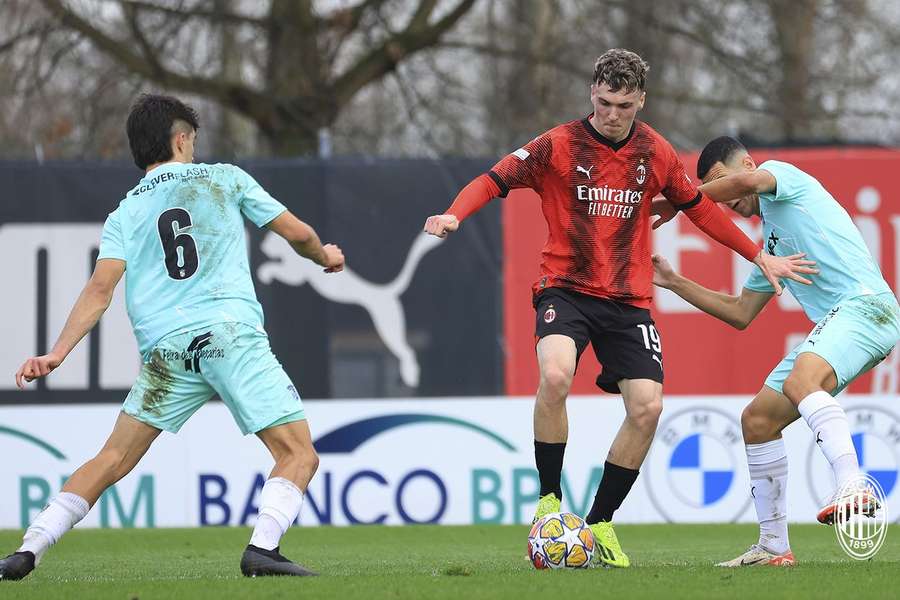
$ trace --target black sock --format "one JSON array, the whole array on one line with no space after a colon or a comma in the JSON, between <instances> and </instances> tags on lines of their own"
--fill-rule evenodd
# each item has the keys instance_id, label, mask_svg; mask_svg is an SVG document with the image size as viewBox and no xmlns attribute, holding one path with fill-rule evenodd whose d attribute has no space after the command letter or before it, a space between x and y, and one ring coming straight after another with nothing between
<instances>
[{"instance_id":1,"label":"black sock","mask_svg":"<svg viewBox=\"0 0 900 600\"><path fill-rule=\"evenodd\" d=\"M561 473L566 443L546 443L535 440L535 461L540 481L540 498L550 493L554 493L558 499L562 500L561 481Z\"/></svg>"},{"instance_id":2,"label":"black sock","mask_svg":"<svg viewBox=\"0 0 900 600\"><path fill-rule=\"evenodd\" d=\"M606 461L602 477L591 509L586 519L587 524L611 521L614 513L621 505L628 494L640 471L619 466Z\"/></svg>"}]
</instances>

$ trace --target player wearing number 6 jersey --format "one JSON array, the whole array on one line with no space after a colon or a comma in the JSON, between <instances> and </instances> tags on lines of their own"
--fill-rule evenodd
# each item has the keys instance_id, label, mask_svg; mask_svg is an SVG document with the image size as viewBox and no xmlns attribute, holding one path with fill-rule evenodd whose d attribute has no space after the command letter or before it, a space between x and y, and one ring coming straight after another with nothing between
<instances>
[{"instance_id":1,"label":"player wearing number 6 jersey","mask_svg":"<svg viewBox=\"0 0 900 600\"><path fill-rule=\"evenodd\" d=\"M127 268L126 304L144 364L107 442L97 456L80 467L31 524L18 551L0 561L0 579L21 579L33 570L49 547L85 516L104 491L132 470L162 430L175 433L198 408L218 393L244 434L255 433L270 451L276 463L261 493L257 523L240 564L244 575L312 575L310 571L285 559L279 552L279 539L299 514L304 492L318 464L299 394L270 349L250 274L243 217L284 237L299 254L314 261L330 273L343 269L344 258L338 246L321 244L314 230L291 214L244 171L229 164L192 164L198 123L195 111L175 98L145 94L135 104L128 119L127 132L135 164L147 172L105 222L96 268L49 354L28 359L16 374L17 385L50 374L97 323Z\"/></svg>"},{"instance_id":2,"label":"player wearing number 6 jersey","mask_svg":"<svg viewBox=\"0 0 900 600\"><path fill-rule=\"evenodd\" d=\"M495 196L504 196L513 188L530 188L538 192L550 235L543 251L540 278L533 287L540 380L534 412L535 456L541 487L535 518L560 510L561 472L568 431L565 403L579 358L590 342L603 370L596 382L604 391L622 394L627 415L610 449L594 503L586 519L601 549L596 555L607 565L626 568L630 563L612 530L611 519L632 487L654 435L662 404L663 360L661 342L649 309L652 294L650 240L651 199L661 192L707 234L766 270L776 286L779 275L804 280L793 272L809 272L799 257L778 258L766 255L733 225L692 183L672 146L647 124L634 120L645 99L646 63L635 53L614 48L597 59L591 89L592 114L551 129L506 157L463 189L446 213L428 218L424 230L443 237Z\"/></svg>"}]
</instances>

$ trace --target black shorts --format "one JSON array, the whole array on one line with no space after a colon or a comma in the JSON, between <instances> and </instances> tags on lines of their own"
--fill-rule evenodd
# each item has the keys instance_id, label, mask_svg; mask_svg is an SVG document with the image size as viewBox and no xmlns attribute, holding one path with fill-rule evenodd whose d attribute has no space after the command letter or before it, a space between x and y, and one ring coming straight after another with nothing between
<instances>
[{"instance_id":1,"label":"black shorts","mask_svg":"<svg viewBox=\"0 0 900 600\"><path fill-rule=\"evenodd\" d=\"M604 391L616 394L620 393L618 382L623 379L648 379L663 383L661 340L649 310L618 302L558 288L549 288L533 299L536 311L536 340L554 334L566 335L575 341L578 361L590 341L603 372L597 377L596 384Z\"/></svg>"}]
</instances>

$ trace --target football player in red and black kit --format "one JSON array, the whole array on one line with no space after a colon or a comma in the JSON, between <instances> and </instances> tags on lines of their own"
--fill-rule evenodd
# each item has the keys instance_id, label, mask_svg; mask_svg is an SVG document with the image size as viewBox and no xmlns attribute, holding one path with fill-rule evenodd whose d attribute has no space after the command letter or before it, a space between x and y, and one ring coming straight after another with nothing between
<instances>
[{"instance_id":1,"label":"football player in red and black kit","mask_svg":"<svg viewBox=\"0 0 900 600\"><path fill-rule=\"evenodd\" d=\"M809 283L797 273L813 273L801 255L783 258L764 254L692 183L672 146L648 125L634 119L644 103L647 64L634 52L613 48L597 59L591 89L592 115L550 129L497 163L491 170L472 181L460 193L445 214L427 218L426 232L443 237L494 197L505 197L512 188L531 188L539 194L550 235L542 251L541 277L533 286L540 381L534 411L535 456L541 488L535 519L559 510L562 495L560 481L568 428L565 403L580 356L590 342L603 370L596 382L603 391L622 394L627 415L610 449L594 503L586 519L599 546L595 555L608 566L627 567L630 561L622 551L610 521L633 485L653 438L662 408L663 360L660 337L649 310L652 296L652 276L650 219L652 199L660 193L709 236L758 265L780 292L779 278L787 277Z\"/></svg>"}]
</instances>

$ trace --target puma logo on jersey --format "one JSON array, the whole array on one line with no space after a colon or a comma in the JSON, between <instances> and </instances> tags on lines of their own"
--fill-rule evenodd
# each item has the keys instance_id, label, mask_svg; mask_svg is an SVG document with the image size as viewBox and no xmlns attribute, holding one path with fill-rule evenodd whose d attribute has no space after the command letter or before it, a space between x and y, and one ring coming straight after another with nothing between
<instances>
[{"instance_id":1,"label":"puma logo on jersey","mask_svg":"<svg viewBox=\"0 0 900 600\"><path fill-rule=\"evenodd\" d=\"M596 165L591 165L590 168L586 169L583 167L579 165L580 166L576 166L576 172L584 173L589 180L591 176L590 172L594 167Z\"/></svg>"},{"instance_id":2,"label":"puma logo on jersey","mask_svg":"<svg viewBox=\"0 0 900 600\"><path fill-rule=\"evenodd\" d=\"M434 236L422 234L415 239L400 271L393 281L385 284L371 283L347 267L338 275L324 273L321 267L297 255L286 241L270 232L264 238L260 248L269 259L257 268L257 277L264 285L277 281L296 286L308 283L323 297L334 302L359 305L369 313L377 332L389 350L399 361L401 378L407 386L414 388L419 386L420 368L415 352L407 341L405 310L399 298L408 288L418 264L427 253L443 240Z\"/></svg>"}]
</instances>

